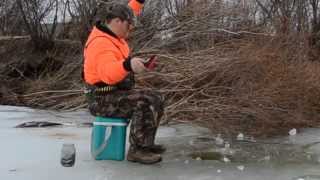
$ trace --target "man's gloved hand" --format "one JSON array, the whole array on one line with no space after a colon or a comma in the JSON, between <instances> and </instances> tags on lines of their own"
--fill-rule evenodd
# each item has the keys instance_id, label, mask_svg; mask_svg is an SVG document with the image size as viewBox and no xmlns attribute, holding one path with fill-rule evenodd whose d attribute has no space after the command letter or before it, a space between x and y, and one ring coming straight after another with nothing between
<instances>
[{"instance_id":1,"label":"man's gloved hand","mask_svg":"<svg viewBox=\"0 0 320 180\"><path fill-rule=\"evenodd\" d=\"M147 69L144 64L143 62L145 61L144 59L136 57L134 57L133 59L132 57L130 64L131 62L131 68L134 73L141 73L147 71Z\"/></svg>"},{"instance_id":2,"label":"man's gloved hand","mask_svg":"<svg viewBox=\"0 0 320 180\"><path fill-rule=\"evenodd\" d=\"M149 70L154 70L157 65L156 61L157 59L156 55L152 55L149 59L144 62L144 66Z\"/></svg>"}]
</instances>

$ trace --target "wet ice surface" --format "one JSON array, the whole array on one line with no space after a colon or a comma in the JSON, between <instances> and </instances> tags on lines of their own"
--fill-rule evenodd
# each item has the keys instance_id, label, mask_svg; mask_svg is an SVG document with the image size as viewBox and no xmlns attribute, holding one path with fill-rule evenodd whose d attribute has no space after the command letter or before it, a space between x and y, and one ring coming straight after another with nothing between
<instances>
[{"instance_id":1,"label":"wet ice surface","mask_svg":"<svg viewBox=\"0 0 320 180\"><path fill-rule=\"evenodd\" d=\"M85 111L63 113L35 110L27 108L4 106L0 106L0 161L0 180L44 180L70 179L85 180L141 180L146 179L195 180L228 180L232 179L239 180L255 180L259 179L272 180L320 180L320 133L320 129L308 129L295 135L271 139L254 139L246 137L245 131L240 139L236 137L232 138L218 137L224 140L222 144L216 142L217 135L211 135L208 130L200 127L182 124L166 126L160 128L157 135L157 142L166 145L168 149L164 156L163 162L155 165L142 165L128 162L104 161L96 161L91 158L90 151L90 142L91 128L81 126L80 123L92 122L92 117ZM60 165L60 158L61 148L63 143L74 143L76 147L76 161L74 167L67 168ZM29 121L46 121L64 123L63 127L37 128L28 128L22 129L12 128L17 125Z\"/></svg>"}]
</instances>

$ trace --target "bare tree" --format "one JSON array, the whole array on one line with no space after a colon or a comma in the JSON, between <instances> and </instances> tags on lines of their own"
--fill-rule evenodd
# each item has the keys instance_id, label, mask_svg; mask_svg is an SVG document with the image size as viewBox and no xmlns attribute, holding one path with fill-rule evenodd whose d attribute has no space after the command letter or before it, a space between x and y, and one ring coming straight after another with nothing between
<instances>
[{"instance_id":1,"label":"bare tree","mask_svg":"<svg viewBox=\"0 0 320 180\"><path fill-rule=\"evenodd\" d=\"M94 23L94 17L97 11L98 1L96 0L66 0L66 5L69 16L70 14L72 24L73 26L78 27L76 33L77 38L83 43L84 43Z\"/></svg>"},{"instance_id":2,"label":"bare tree","mask_svg":"<svg viewBox=\"0 0 320 180\"><path fill-rule=\"evenodd\" d=\"M23 21L19 13L16 9L17 9L17 5L12 1L8 0L1 0L0 3L0 34L5 35L23 35L24 31L24 27L22 26L21 25Z\"/></svg>"},{"instance_id":3,"label":"bare tree","mask_svg":"<svg viewBox=\"0 0 320 180\"><path fill-rule=\"evenodd\" d=\"M19 10L21 14L27 31L31 38L34 45L35 49L40 50L49 48L53 46L53 40L58 21L58 14L59 0L16 0L17 5Z\"/></svg>"},{"instance_id":4,"label":"bare tree","mask_svg":"<svg viewBox=\"0 0 320 180\"><path fill-rule=\"evenodd\" d=\"M312 10L312 31L314 32L318 32L320 29L320 25L319 14L318 10L319 12L319 0L309 0Z\"/></svg>"}]
</instances>

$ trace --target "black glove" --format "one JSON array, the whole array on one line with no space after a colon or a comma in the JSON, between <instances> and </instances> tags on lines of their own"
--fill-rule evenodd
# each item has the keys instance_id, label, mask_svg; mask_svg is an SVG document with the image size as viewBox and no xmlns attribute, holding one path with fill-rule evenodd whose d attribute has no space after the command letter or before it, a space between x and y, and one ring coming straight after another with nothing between
<instances>
[{"instance_id":1,"label":"black glove","mask_svg":"<svg viewBox=\"0 0 320 180\"><path fill-rule=\"evenodd\" d=\"M134 73L133 74L132 72L128 74L125 79L120 82L117 84L117 88L120 90L129 90L133 88L135 84Z\"/></svg>"}]
</instances>

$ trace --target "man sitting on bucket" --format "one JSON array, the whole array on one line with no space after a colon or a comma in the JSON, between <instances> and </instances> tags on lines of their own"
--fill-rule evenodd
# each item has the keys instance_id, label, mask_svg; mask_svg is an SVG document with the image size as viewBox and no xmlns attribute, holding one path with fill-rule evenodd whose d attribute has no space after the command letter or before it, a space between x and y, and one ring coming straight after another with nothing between
<instances>
[{"instance_id":1,"label":"man sitting on bucket","mask_svg":"<svg viewBox=\"0 0 320 180\"><path fill-rule=\"evenodd\" d=\"M87 98L90 112L95 116L127 118L131 120L130 138L129 136L130 146L127 156L128 161L150 164L160 162L162 159L160 154L166 150L162 145L158 145L154 143L156 132L161 118L163 114L163 98L159 93L148 90L141 90L133 89L134 85L134 74L142 73L149 70L145 64L145 60L138 57L129 57L130 51L126 40L134 25L134 16L140 14L144 0L131 0L128 5L118 4L108 4L104 3L99 5L98 14L99 19L89 36L84 49L84 78L88 91Z\"/></svg>"}]
</instances>

